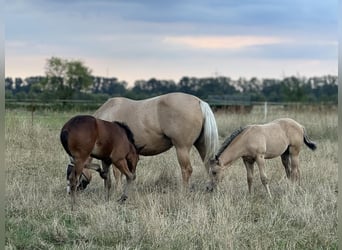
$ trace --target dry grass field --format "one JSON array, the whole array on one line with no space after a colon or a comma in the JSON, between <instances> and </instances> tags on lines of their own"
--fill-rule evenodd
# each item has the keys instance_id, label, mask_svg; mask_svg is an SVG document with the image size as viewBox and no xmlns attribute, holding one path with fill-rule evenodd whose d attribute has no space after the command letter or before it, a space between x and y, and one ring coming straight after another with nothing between
<instances>
[{"instance_id":1,"label":"dry grass field","mask_svg":"<svg viewBox=\"0 0 342 250\"><path fill-rule=\"evenodd\" d=\"M262 249L337 249L337 209L338 165L337 112L307 112L289 111L279 108L269 110L267 121L282 117L291 117L305 126L310 137L317 142L318 148L314 153L305 147L300 153L301 186L291 184L285 177L285 173L279 158L267 161L266 172L270 180L270 187L273 197L269 199L262 185L256 167L253 194L249 196L247 190L246 171L241 159L234 163L215 193L206 193L205 188L208 177L195 149L191 153L194 172L191 179L192 191L181 192L181 174L173 148L164 154L152 157L142 157L138 164L136 181L128 199L124 205L116 203L120 193L113 191L109 202L105 202L103 182L95 172L93 180L86 190L79 194L77 201L78 205L76 211L70 211L70 198L66 193L66 182L65 169L68 159L59 141L59 133L61 126L76 112L59 112L37 111L32 122L30 113L18 110L7 110L5 115L6 163L6 249ZM264 122L264 113L256 108L249 114L215 113L221 141L238 127L248 124Z\"/></svg>"}]
</instances>

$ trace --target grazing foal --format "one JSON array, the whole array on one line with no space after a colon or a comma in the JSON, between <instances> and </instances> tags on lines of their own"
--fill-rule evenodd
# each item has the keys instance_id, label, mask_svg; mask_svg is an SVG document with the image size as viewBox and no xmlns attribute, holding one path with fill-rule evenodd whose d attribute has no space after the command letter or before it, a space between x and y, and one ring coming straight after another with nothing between
<instances>
[{"instance_id":1,"label":"grazing foal","mask_svg":"<svg viewBox=\"0 0 342 250\"><path fill-rule=\"evenodd\" d=\"M135 173L136 167L139 157L136 147L135 147L133 134L126 125L118 122L110 122L98 119L92 116L86 115L72 117L63 127L60 134L61 142L65 150L72 159L75 165L68 177L70 184L72 204L72 210L75 203L75 193L79 180L81 174L84 168L92 168L88 166L89 161L89 157L93 157L102 161L103 169L100 173L104 180L105 187L107 190L107 200L109 200L109 192L111 187L109 171L109 168L112 163L126 176L127 182L121 197L122 202L127 198L127 190L131 183L135 178Z\"/></svg>"},{"instance_id":2,"label":"grazing foal","mask_svg":"<svg viewBox=\"0 0 342 250\"><path fill-rule=\"evenodd\" d=\"M211 177L211 182L207 190L213 190L222 178L222 172L236 160L242 156L247 172L248 189L250 194L253 180L254 163L256 162L259 168L259 172L262 183L266 189L271 198L271 195L268 184L268 180L264 170L265 166L265 159L271 159L280 156L288 178L295 181L300 179L299 164L299 153L304 142L311 150L316 150L316 144L309 139L303 126L291 119L287 118L282 118L263 125L250 125L239 129L232 133L232 135L225 140L215 157L211 162L209 173Z\"/></svg>"}]
</instances>

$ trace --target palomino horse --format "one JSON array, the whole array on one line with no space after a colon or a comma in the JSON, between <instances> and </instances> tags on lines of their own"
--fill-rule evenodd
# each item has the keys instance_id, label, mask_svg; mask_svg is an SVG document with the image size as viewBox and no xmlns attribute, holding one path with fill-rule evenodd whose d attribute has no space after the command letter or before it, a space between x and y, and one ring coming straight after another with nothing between
<instances>
[{"instance_id":1,"label":"palomino horse","mask_svg":"<svg viewBox=\"0 0 342 250\"><path fill-rule=\"evenodd\" d=\"M63 127L60 134L60 140L65 150L72 159L75 165L72 169L68 177L70 184L72 203L72 210L75 203L75 194L80 178L82 172L87 165L90 157L96 158L101 160L104 167L103 172L99 172L104 179L104 183L107 190L107 201L109 198L110 182L107 181L108 169L112 163L126 176L127 182L122 195L121 199L126 199L127 195L127 190L131 182L134 180L136 167L139 157L137 150L134 143L134 136L127 125L117 122L112 122L104 121L88 115L72 117Z\"/></svg>"},{"instance_id":2,"label":"palomino horse","mask_svg":"<svg viewBox=\"0 0 342 250\"><path fill-rule=\"evenodd\" d=\"M192 173L192 168L189 155L191 147L195 146L205 164L208 173L209 167L209 159L213 157L218 147L218 133L214 114L207 103L192 95L181 93L171 93L148 99L136 101L120 97L111 98L100 107L93 115L98 118L109 121L117 120L126 123L135 135L135 140L137 147L141 148L139 154L146 156L156 155L162 153L175 146L178 161L181 168L182 178L184 187L188 187L189 183L189 179ZM115 168L113 168L115 178L118 182L119 177L115 172Z\"/></svg>"},{"instance_id":3,"label":"palomino horse","mask_svg":"<svg viewBox=\"0 0 342 250\"><path fill-rule=\"evenodd\" d=\"M265 164L265 159L271 159L280 156L288 178L295 181L300 179L299 164L299 153L304 142L311 150L316 150L316 144L309 139L303 126L291 119L287 118L282 118L263 125L250 125L239 129L232 133L232 135L225 140L215 157L211 162L209 173L211 177L211 184L208 188L212 190L222 178L222 172L236 160L242 156L247 172L248 191L250 194L253 180L254 162L256 162L259 168L259 172L262 183L266 189L271 198L271 195L268 184L268 180L264 170Z\"/></svg>"}]
</instances>

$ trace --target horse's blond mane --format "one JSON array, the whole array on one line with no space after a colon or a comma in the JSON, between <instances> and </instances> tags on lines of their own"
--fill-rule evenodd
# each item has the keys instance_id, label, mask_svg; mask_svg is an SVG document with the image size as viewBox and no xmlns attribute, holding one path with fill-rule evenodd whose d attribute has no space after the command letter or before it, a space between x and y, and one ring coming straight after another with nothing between
<instances>
[{"instance_id":1,"label":"horse's blond mane","mask_svg":"<svg viewBox=\"0 0 342 250\"><path fill-rule=\"evenodd\" d=\"M230 136L226 138L224 142L222 144L220 148L215 156L215 158L218 158L223 152L231 143L241 132L245 130L246 127L241 127L239 128L233 132Z\"/></svg>"}]
</instances>

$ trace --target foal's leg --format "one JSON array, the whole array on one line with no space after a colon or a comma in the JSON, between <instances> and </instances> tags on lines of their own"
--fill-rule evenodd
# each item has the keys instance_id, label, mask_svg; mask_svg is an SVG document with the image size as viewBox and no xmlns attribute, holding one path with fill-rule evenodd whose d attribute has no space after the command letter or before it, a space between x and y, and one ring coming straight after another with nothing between
<instances>
[{"instance_id":1,"label":"foal's leg","mask_svg":"<svg viewBox=\"0 0 342 250\"><path fill-rule=\"evenodd\" d=\"M115 180L115 191L118 191L122 189L122 174L118 168L113 165L113 173Z\"/></svg>"},{"instance_id":2,"label":"foal's leg","mask_svg":"<svg viewBox=\"0 0 342 250\"><path fill-rule=\"evenodd\" d=\"M291 170L291 179L293 182L298 181L299 186L300 184L300 179L299 162L299 149L298 149L294 147L290 147L290 152Z\"/></svg>"},{"instance_id":3,"label":"foal's leg","mask_svg":"<svg viewBox=\"0 0 342 250\"><path fill-rule=\"evenodd\" d=\"M132 174L128 166L127 161L125 158L114 162L114 164L120 171L122 173L126 176L126 183L123 189L123 192L119 200L117 201L121 202L124 202L128 197L128 195L127 195L131 186L132 181L135 179L135 174Z\"/></svg>"},{"instance_id":4,"label":"foal's leg","mask_svg":"<svg viewBox=\"0 0 342 250\"><path fill-rule=\"evenodd\" d=\"M251 194L251 190L253 181L254 169L254 161L246 159L247 158L243 158L243 161L245 165L247 172L247 178L248 188L249 194Z\"/></svg>"},{"instance_id":5,"label":"foal's leg","mask_svg":"<svg viewBox=\"0 0 342 250\"><path fill-rule=\"evenodd\" d=\"M85 160L78 158L76 158L75 161L75 166L72 171L69 178L70 182L71 196L71 209L74 210L74 207L76 203L76 191L77 187L79 184L79 179L83 169L84 168Z\"/></svg>"},{"instance_id":6,"label":"foal's leg","mask_svg":"<svg viewBox=\"0 0 342 250\"><path fill-rule=\"evenodd\" d=\"M290 179L291 173L290 163L290 159L289 156L290 158L289 152L287 149L281 156L282 163L285 169L286 175L288 179Z\"/></svg>"},{"instance_id":7,"label":"foal's leg","mask_svg":"<svg viewBox=\"0 0 342 250\"><path fill-rule=\"evenodd\" d=\"M264 155L258 155L256 159L257 164L259 168L259 172L262 184L263 184L270 198L272 198L272 195L271 195L268 183L268 179L266 174L265 171L265 162Z\"/></svg>"},{"instance_id":8,"label":"foal's leg","mask_svg":"<svg viewBox=\"0 0 342 250\"><path fill-rule=\"evenodd\" d=\"M109 170L111 163L104 161L102 161L102 166L103 170L102 175L101 175L104 180L104 185L106 192L106 200L109 201L111 185L111 178Z\"/></svg>"},{"instance_id":9,"label":"foal's leg","mask_svg":"<svg viewBox=\"0 0 342 250\"><path fill-rule=\"evenodd\" d=\"M178 161L181 168L183 184L183 188L186 189L190 188L189 187L189 180L193 170L191 164L189 154L190 149L185 147L179 147L175 146L176 148L176 152Z\"/></svg>"}]
</instances>

